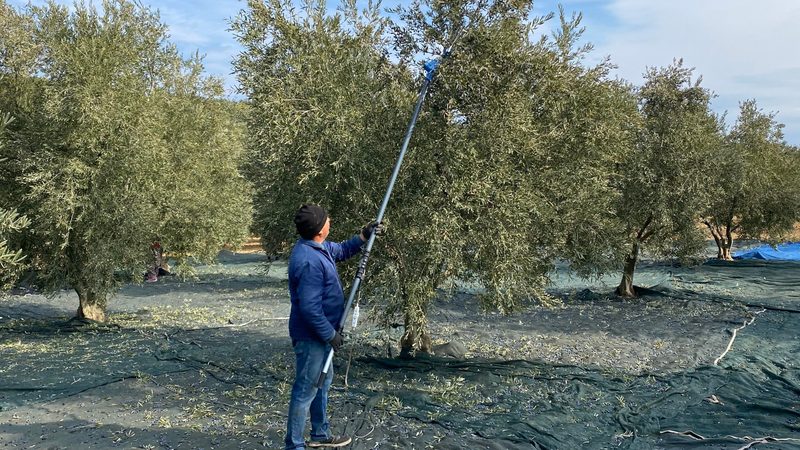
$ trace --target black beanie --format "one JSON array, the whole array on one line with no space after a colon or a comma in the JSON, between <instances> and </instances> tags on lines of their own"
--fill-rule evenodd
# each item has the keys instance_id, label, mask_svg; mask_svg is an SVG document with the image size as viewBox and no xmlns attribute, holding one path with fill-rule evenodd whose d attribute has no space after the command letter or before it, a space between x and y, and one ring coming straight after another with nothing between
<instances>
[{"instance_id":1,"label":"black beanie","mask_svg":"<svg viewBox=\"0 0 800 450\"><path fill-rule=\"evenodd\" d=\"M298 234L299 234L305 239L311 239L318 234L325 224L328 217L328 215L325 209L317 205L307 204L300 207L295 215L294 220Z\"/></svg>"}]
</instances>

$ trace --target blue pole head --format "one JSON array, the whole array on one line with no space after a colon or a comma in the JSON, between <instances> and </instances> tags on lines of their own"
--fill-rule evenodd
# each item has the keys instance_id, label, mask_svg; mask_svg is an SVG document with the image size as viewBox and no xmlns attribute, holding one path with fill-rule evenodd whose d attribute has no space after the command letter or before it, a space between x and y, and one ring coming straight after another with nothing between
<instances>
[{"instance_id":1,"label":"blue pole head","mask_svg":"<svg viewBox=\"0 0 800 450\"><path fill-rule=\"evenodd\" d=\"M430 60L424 64L424 68L426 72L426 78L428 81L432 81L433 76L440 63L440 59L434 59Z\"/></svg>"}]
</instances>

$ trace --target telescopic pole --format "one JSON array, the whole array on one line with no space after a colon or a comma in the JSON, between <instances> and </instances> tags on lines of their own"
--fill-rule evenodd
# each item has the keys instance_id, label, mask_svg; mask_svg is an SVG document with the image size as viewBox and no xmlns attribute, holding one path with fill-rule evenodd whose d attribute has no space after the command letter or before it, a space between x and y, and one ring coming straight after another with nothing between
<instances>
[{"instance_id":1,"label":"telescopic pole","mask_svg":"<svg viewBox=\"0 0 800 450\"><path fill-rule=\"evenodd\" d=\"M424 65L426 76L419 94L413 114L404 138L403 143L385 194L377 215L376 222L381 223L398 175L420 111L429 87L440 60L431 60ZM370 236L362 253L357 272L353 281L345 307L337 329L339 333L343 331L347 315L359 290L364 277L366 267L377 233L373 232ZM318 380L317 386L321 388L331 367L334 352L331 348ZM445 52L445 57L450 52Z\"/></svg>"}]
</instances>

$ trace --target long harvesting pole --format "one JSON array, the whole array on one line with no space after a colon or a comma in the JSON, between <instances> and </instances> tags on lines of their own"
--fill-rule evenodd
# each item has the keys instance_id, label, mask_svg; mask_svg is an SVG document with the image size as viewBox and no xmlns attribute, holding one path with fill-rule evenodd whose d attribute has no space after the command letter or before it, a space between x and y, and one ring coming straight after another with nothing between
<instances>
[{"instance_id":1,"label":"long harvesting pole","mask_svg":"<svg viewBox=\"0 0 800 450\"><path fill-rule=\"evenodd\" d=\"M424 65L426 76L419 94L413 114L405 135L398 158L396 162L385 194L376 218L376 223L381 223L390 198L412 135L418 117L429 87L440 60L431 60ZM343 331L347 315L361 286L368 261L377 233L372 232L363 251L356 274L349 293L348 299L345 305L344 312L339 322L337 329L339 333ZM316 386L321 387L331 367L334 351L330 349ZM450 51L446 51L443 56L447 56Z\"/></svg>"}]
</instances>

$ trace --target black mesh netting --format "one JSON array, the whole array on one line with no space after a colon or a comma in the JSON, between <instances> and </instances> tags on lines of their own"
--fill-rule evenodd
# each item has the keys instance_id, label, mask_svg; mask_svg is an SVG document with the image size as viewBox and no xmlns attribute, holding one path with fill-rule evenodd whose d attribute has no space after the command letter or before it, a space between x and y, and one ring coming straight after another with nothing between
<instances>
[{"instance_id":1,"label":"black mesh netting","mask_svg":"<svg viewBox=\"0 0 800 450\"><path fill-rule=\"evenodd\" d=\"M394 372L404 381L386 394L398 396L408 408L398 413L403 417L436 424L462 436L471 434L503 444L503 448L686 448L692 446L712 448L739 448L756 438L794 438L798 441L781 441L762 448L800 448L800 374L794 362L800 346L797 339L798 315L766 311L736 341L737 351L730 354L717 366L705 366L669 374L646 374L630 376L572 366L555 366L526 361L472 361L367 359L363 363ZM447 380L457 376L464 379L454 389L469 392L452 405L415 388L426 383L425 373L437 373Z\"/></svg>"},{"instance_id":2,"label":"black mesh netting","mask_svg":"<svg viewBox=\"0 0 800 450\"><path fill-rule=\"evenodd\" d=\"M497 361L420 358L408 361L388 358L360 358L355 375L361 385L377 373L388 372L393 381L372 399L373 404L389 398L400 399L395 415L448 430L436 444L437 448L546 448L550 449L651 448L691 448L740 449L754 447L780 449L800 448L800 372L796 361L800 351L800 264L740 261L735 263L711 263L695 268L649 266L649 271L661 272L662 283L646 292L645 301L674 306L676 316L688 302L705 302L729 305L739 303L748 309L740 321L727 324L729 348L721 346L715 359L688 369L676 368L633 374L612 367L598 368L551 364L526 360ZM369 431L371 424L355 422L353 433ZM583 301L598 295L585 291L578 296ZM692 329L675 329L674 334L692 334Z\"/></svg>"},{"instance_id":3,"label":"black mesh netting","mask_svg":"<svg viewBox=\"0 0 800 450\"><path fill-rule=\"evenodd\" d=\"M608 327L628 326L616 334L644 334L666 317L690 315L677 329L664 324L665 332L697 341L681 347L684 351L715 347L694 358L695 364L652 363L639 370L593 361L591 353L607 351L602 340L595 342L595 349L579 348L587 364L547 362L533 351L527 359L490 358L486 351L477 358L416 357L413 361L387 357L383 340L397 339L389 333L372 329L352 338L353 358L337 357L337 381L331 394L331 420L339 430L356 437L351 449L400 448L590 449L627 448L800 449L800 374L796 357L800 354L800 264L739 262L686 268L644 265L641 276L660 282L636 302L625 303L595 292L607 291L603 286L565 296L576 305L592 305L606 314L601 320ZM195 284L171 282L124 291L117 307L131 311L117 326L83 329L28 314L35 307L6 302L0 312L0 336L4 351L4 366L0 371L0 408L18 415L43 402L83 395L98 387L132 379L168 386L168 382L185 387L176 403L201 398L212 408L209 414L224 415L234 421L247 416L236 431L216 429L216 437L245 430L264 447L280 446L293 361L282 316L286 315L285 284L279 275L267 280L248 275L257 269L239 262L234 272L215 273ZM547 333L528 316L506 320L483 315L475 321L493 320L491 326L510 334ZM580 333L587 324L588 309L574 310L569 306L549 316L563 321L564 333ZM164 305L176 295L192 296L191 308L141 311L141 300L151 294ZM724 314L706 323L686 311L716 311L703 305L719 305ZM719 327L704 335L695 331L711 324ZM445 318L466 320L452 312ZM201 318L206 326L192 326ZM656 322L646 319L658 313Z\"/></svg>"}]
</instances>

